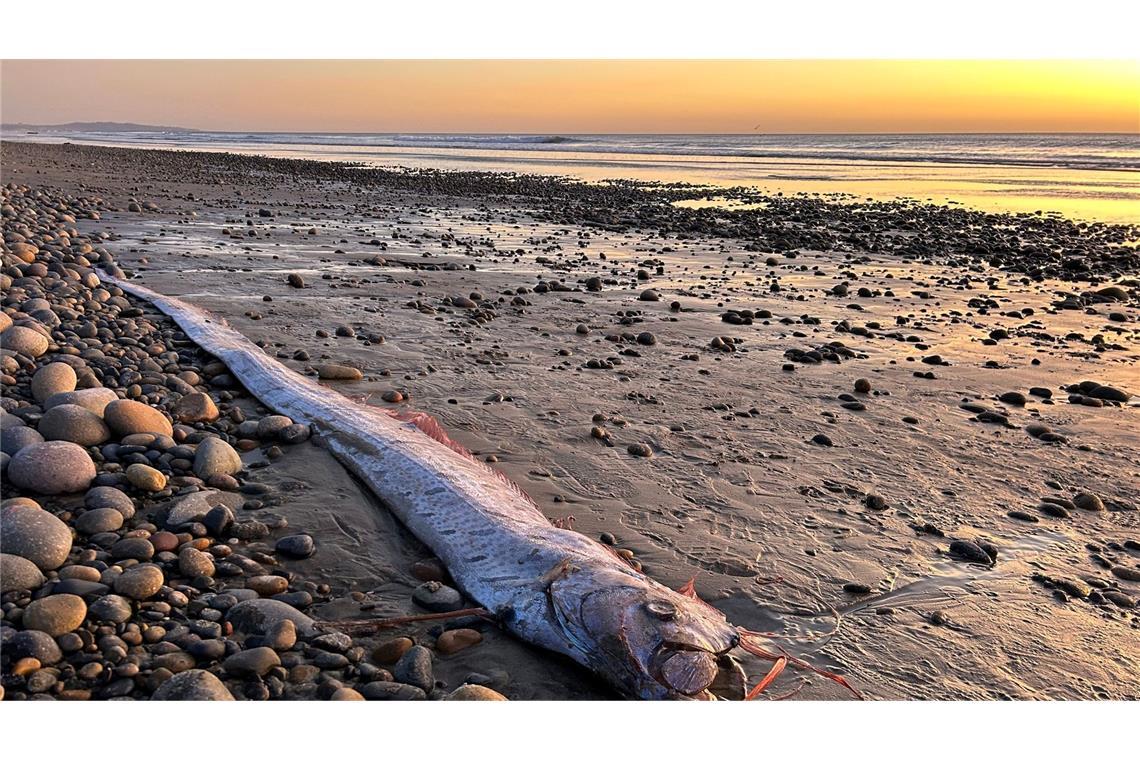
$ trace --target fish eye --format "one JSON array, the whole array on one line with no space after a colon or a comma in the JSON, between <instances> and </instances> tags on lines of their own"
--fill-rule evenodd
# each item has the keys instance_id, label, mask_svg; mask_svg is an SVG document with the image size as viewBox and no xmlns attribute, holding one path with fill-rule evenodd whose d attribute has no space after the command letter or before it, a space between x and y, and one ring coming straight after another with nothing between
<instances>
[{"instance_id":1,"label":"fish eye","mask_svg":"<svg viewBox=\"0 0 1140 760\"><path fill-rule=\"evenodd\" d=\"M677 616L678 611L674 604L665 600L653 600L645 603L645 610L655 617L662 620L672 620Z\"/></svg>"}]
</instances>

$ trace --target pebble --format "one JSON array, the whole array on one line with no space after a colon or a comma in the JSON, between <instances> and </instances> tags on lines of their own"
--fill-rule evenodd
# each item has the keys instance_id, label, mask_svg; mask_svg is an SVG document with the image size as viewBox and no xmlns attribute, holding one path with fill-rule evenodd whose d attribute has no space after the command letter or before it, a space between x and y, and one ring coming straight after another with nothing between
<instances>
[{"instance_id":1,"label":"pebble","mask_svg":"<svg viewBox=\"0 0 1140 760\"><path fill-rule=\"evenodd\" d=\"M373 681L360 687L359 690L366 700L375 701L386 701L390 700L405 701L415 701L424 700L428 697L425 691L412 685L387 681Z\"/></svg>"},{"instance_id":2,"label":"pebble","mask_svg":"<svg viewBox=\"0 0 1140 760\"><path fill-rule=\"evenodd\" d=\"M4 641L5 655L14 659L33 657L48 666L58 663L63 657L63 653L56 641L52 636L45 632L37 630L22 630Z\"/></svg>"},{"instance_id":3,"label":"pebble","mask_svg":"<svg viewBox=\"0 0 1140 760\"><path fill-rule=\"evenodd\" d=\"M228 531L230 536L237 539L250 541L264 538L269 535L270 529L267 524L254 520L245 520L247 521L237 522L232 525Z\"/></svg>"},{"instance_id":4,"label":"pebble","mask_svg":"<svg viewBox=\"0 0 1140 760\"><path fill-rule=\"evenodd\" d=\"M971 541L958 539L951 542L949 548L949 552L953 557L970 562L988 565L993 564L993 560L989 554L977 544Z\"/></svg>"},{"instance_id":5,"label":"pebble","mask_svg":"<svg viewBox=\"0 0 1140 760\"><path fill-rule=\"evenodd\" d=\"M67 441L46 441L21 448L8 465L7 476L11 483L19 488L47 495L70 493L86 490L96 475L94 462L83 447Z\"/></svg>"},{"instance_id":6,"label":"pebble","mask_svg":"<svg viewBox=\"0 0 1140 760\"><path fill-rule=\"evenodd\" d=\"M431 652L425 647L417 645L410 648L392 668L392 674L396 681L416 687L428 694L434 687Z\"/></svg>"},{"instance_id":7,"label":"pebble","mask_svg":"<svg viewBox=\"0 0 1140 760\"><path fill-rule=\"evenodd\" d=\"M201 522L209 534L216 536L222 536L234 522L234 516L231 510L224 505L219 505L210 509L205 516L201 518Z\"/></svg>"},{"instance_id":8,"label":"pebble","mask_svg":"<svg viewBox=\"0 0 1140 760\"><path fill-rule=\"evenodd\" d=\"M242 462L239 454L226 442L219 438L210 437L198 444L193 463L193 471L200 479L207 480L218 475L234 475L240 472L242 468Z\"/></svg>"},{"instance_id":9,"label":"pebble","mask_svg":"<svg viewBox=\"0 0 1140 760\"><path fill-rule=\"evenodd\" d=\"M26 678L37 671L42 667L42 663L37 659L33 657L25 657L14 663L11 667L11 675L22 678Z\"/></svg>"},{"instance_id":10,"label":"pebble","mask_svg":"<svg viewBox=\"0 0 1140 760\"><path fill-rule=\"evenodd\" d=\"M41 367L33 376L30 383L31 390L35 400L41 404L54 394L74 391L78 381L75 371L71 366L63 362L52 362Z\"/></svg>"},{"instance_id":11,"label":"pebble","mask_svg":"<svg viewBox=\"0 0 1140 760\"><path fill-rule=\"evenodd\" d=\"M43 403L43 408L47 410L63 404L73 404L86 409L102 419L107 405L119 399L117 394L110 388L96 387L54 394Z\"/></svg>"},{"instance_id":12,"label":"pebble","mask_svg":"<svg viewBox=\"0 0 1140 760\"><path fill-rule=\"evenodd\" d=\"M307 558L313 555L315 551L315 544L313 538L306 534L295 534L297 535L287 536L278 540L275 545L275 551L289 557L299 559Z\"/></svg>"},{"instance_id":13,"label":"pebble","mask_svg":"<svg viewBox=\"0 0 1140 760\"><path fill-rule=\"evenodd\" d=\"M1133 582L1140 582L1140 569L1130 567L1121 565L1115 565L1110 569L1113 575L1123 580Z\"/></svg>"},{"instance_id":14,"label":"pebble","mask_svg":"<svg viewBox=\"0 0 1140 760\"><path fill-rule=\"evenodd\" d=\"M319 378L325 380L343 380L354 381L363 379L363 374L359 369L343 365L333 364L321 364L317 369Z\"/></svg>"},{"instance_id":15,"label":"pebble","mask_svg":"<svg viewBox=\"0 0 1140 760\"><path fill-rule=\"evenodd\" d=\"M87 614L87 606L81 597L70 594L55 594L32 601L25 609L22 619L25 629L42 631L54 637L73 631L81 626Z\"/></svg>"},{"instance_id":16,"label":"pebble","mask_svg":"<svg viewBox=\"0 0 1140 760\"><path fill-rule=\"evenodd\" d=\"M21 325L15 325L0 333L0 347L33 358L37 358L46 352L50 344L48 338L38 331Z\"/></svg>"},{"instance_id":17,"label":"pebble","mask_svg":"<svg viewBox=\"0 0 1140 760\"><path fill-rule=\"evenodd\" d=\"M213 577L216 571L214 563L210 555L191 546L185 546L178 554L178 567L180 574L188 578Z\"/></svg>"},{"instance_id":18,"label":"pebble","mask_svg":"<svg viewBox=\"0 0 1140 760\"><path fill-rule=\"evenodd\" d=\"M1131 399L1131 394L1115 387L1101 385L1093 388L1088 395L1095 399L1125 403Z\"/></svg>"},{"instance_id":19,"label":"pebble","mask_svg":"<svg viewBox=\"0 0 1140 760\"><path fill-rule=\"evenodd\" d=\"M172 408L172 416L181 423L190 424L201 422L210 422L217 419L220 413L212 398L206 393L194 392L185 395L176 402Z\"/></svg>"},{"instance_id":20,"label":"pebble","mask_svg":"<svg viewBox=\"0 0 1140 760\"><path fill-rule=\"evenodd\" d=\"M246 579L246 587L255 591L261 596L268 597L285 592L288 588L288 580L284 577L273 575L262 575L253 577Z\"/></svg>"},{"instance_id":21,"label":"pebble","mask_svg":"<svg viewBox=\"0 0 1140 760\"><path fill-rule=\"evenodd\" d=\"M652 448L648 445L644 443L634 443L627 446L627 452L633 456L644 458L651 458L653 454Z\"/></svg>"},{"instance_id":22,"label":"pebble","mask_svg":"<svg viewBox=\"0 0 1140 760\"><path fill-rule=\"evenodd\" d=\"M335 690L329 698L330 701L364 701L365 697L361 693L350 687L340 687Z\"/></svg>"},{"instance_id":23,"label":"pebble","mask_svg":"<svg viewBox=\"0 0 1140 760\"><path fill-rule=\"evenodd\" d=\"M89 535L118 531L124 525L124 518L121 512L112 508L100 508L96 509L90 509L83 513L75 522L76 531Z\"/></svg>"},{"instance_id":24,"label":"pebble","mask_svg":"<svg viewBox=\"0 0 1140 760\"><path fill-rule=\"evenodd\" d=\"M874 511L884 511L888 509L888 506L885 498L878 494L868 493L865 498L865 507Z\"/></svg>"},{"instance_id":25,"label":"pebble","mask_svg":"<svg viewBox=\"0 0 1140 760\"><path fill-rule=\"evenodd\" d=\"M301 443L308 439L311 435L311 430L308 424L294 423L281 430L278 436L279 440L285 444L294 445ZM271 447L270 453L277 447ZM278 453L281 450L277 449Z\"/></svg>"},{"instance_id":26,"label":"pebble","mask_svg":"<svg viewBox=\"0 0 1140 760\"><path fill-rule=\"evenodd\" d=\"M3 553L0 557L0 594L4 594L14 591L32 591L43 585L46 580L39 567L33 562L21 556L15 554Z\"/></svg>"},{"instance_id":27,"label":"pebble","mask_svg":"<svg viewBox=\"0 0 1140 760\"><path fill-rule=\"evenodd\" d=\"M480 643L484 637L479 631L468 628L457 628L443 632L436 641L436 651L446 655L451 655Z\"/></svg>"},{"instance_id":28,"label":"pebble","mask_svg":"<svg viewBox=\"0 0 1140 760\"><path fill-rule=\"evenodd\" d=\"M1106 590L1102 592L1103 597L1117 606L1126 609L1134 609L1137 605L1137 601L1128 595L1118 591L1112 590Z\"/></svg>"},{"instance_id":29,"label":"pebble","mask_svg":"<svg viewBox=\"0 0 1140 760\"><path fill-rule=\"evenodd\" d=\"M167 485L167 476L155 468L139 463L135 463L128 466L125 473L127 479L132 485L140 490L152 493L156 493L165 489Z\"/></svg>"},{"instance_id":30,"label":"pebble","mask_svg":"<svg viewBox=\"0 0 1140 760\"><path fill-rule=\"evenodd\" d=\"M34 694L40 694L45 693L51 690L55 687L59 680L53 671L42 670L34 673L27 680L26 687L29 693Z\"/></svg>"},{"instance_id":31,"label":"pebble","mask_svg":"<svg viewBox=\"0 0 1140 760\"><path fill-rule=\"evenodd\" d=\"M312 660L312 664L323 670L342 670L346 668L350 665L349 661L343 654L332 652L323 651L318 653Z\"/></svg>"},{"instance_id":32,"label":"pebble","mask_svg":"<svg viewBox=\"0 0 1140 760\"><path fill-rule=\"evenodd\" d=\"M38 430L46 440L58 440L67 441L86 447L102 444L110 438L111 431L99 415L81 406L74 404L60 404L49 409L40 420Z\"/></svg>"},{"instance_id":33,"label":"pebble","mask_svg":"<svg viewBox=\"0 0 1140 760\"><path fill-rule=\"evenodd\" d=\"M414 641L408 637L397 637L382 642L373 650L372 657L375 662L384 665L390 665L396 663L410 649L414 646Z\"/></svg>"},{"instance_id":34,"label":"pebble","mask_svg":"<svg viewBox=\"0 0 1140 760\"><path fill-rule=\"evenodd\" d=\"M117 593L134 600L146 600L157 594L162 587L164 582L163 572L159 567L153 564L142 564L129 568L116 578L114 582L114 588Z\"/></svg>"},{"instance_id":35,"label":"pebble","mask_svg":"<svg viewBox=\"0 0 1140 760\"><path fill-rule=\"evenodd\" d=\"M124 492L116 488L105 486L99 486L89 490L85 495L83 504L90 509L111 508L120 512L125 519L129 519L135 515L134 501Z\"/></svg>"},{"instance_id":36,"label":"pebble","mask_svg":"<svg viewBox=\"0 0 1140 760\"><path fill-rule=\"evenodd\" d=\"M277 651L286 651L292 649L297 641L297 627L291 619L283 618L273 624L262 639L263 644Z\"/></svg>"},{"instance_id":37,"label":"pebble","mask_svg":"<svg viewBox=\"0 0 1140 760\"><path fill-rule=\"evenodd\" d=\"M298 635L304 638L310 638L318 633L315 622L302 612L278 600L266 599L247 599L231 607L226 615L226 621L232 625L235 631L248 635L264 636L281 620L288 619L294 623Z\"/></svg>"},{"instance_id":38,"label":"pebble","mask_svg":"<svg viewBox=\"0 0 1140 760\"><path fill-rule=\"evenodd\" d=\"M44 436L32 427L21 425L13 427L5 427L0 434L1 450L10 457L14 457L23 449L32 445L44 442Z\"/></svg>"},{"instance_id":39,"label":"pebble","mask_svg":"<svg viewBox=\"0 0 1140 760\"><path fill-rule=\"evenodd\" d=\"M239 652L228 657L223 661L222 666L226 673L232 675L240 677L258 677L265 676L273 668L280 665L281 661L278 655L271 647L262 646Z\"/></svg>"},{"instance_id":40,"label":"pebble","mask_svg":"<svg viewBox=\"0 0 1140 760\"><path fill-rule=\"evenodd\" d=\"M127 622L132 614L132 608L129 600L116 594L107 594L92 601L88 610L89 617L93 620L118 624Z\"/></svg>"},{"instance_id":41,"label":"pebble","mask_svg":"<svg viewBox=\"0 0 1140 760\"><path fill-rule=\"evenodd\" d=\"M156 552L172 552L180 545L180 540L177 535L168 531L158 531L150 536L149 539L153 546Z\"/></svg>"},{"instance_id":42,"label":"pebble","mask_svg":"<svg viewBox=\"0 0 1140 760\"><path fill-rule=\"evenodd\" d=\"M1077 508L1088 511L1101 512L1107 510L1101 498L1095 494L1086 492L1082 492L1077 494L1073 497L1072 502Z\"/></svg>"},{"instance_id":43,"label":"pebble","mask_svg":"<svg viewBox=\"0 0 1140 760\"><path fill-rule=\"evenodd\" d=\"M1012 510L1007 513L1010 518L1029 523L1035 523L1039 522L1039 518L1032 514L1021 510Z\"/></svg>"},{"instance_id":44,"label":"pebble","mask_svg":"<svg viewBox=\"0 0 1140 760\"><path fill-rule=\"evenodd\" d=\"M218 638L211 639L200 639L189 644L185 650L197 660L207 662L213 662L222 659L226 654L227 648L225 640Z\"/></svg>"},{"instance_id":45,"label":"pebble","mask_svg":"<svg viewBox=\"0 0 1140 760\"><path fill-rule=\"evenodd\" d=\"M121 437L141 433L152 433L158 435L173 436L173 428L171 422L158 410L140 402L127 399L119 399L108 404L103 413L104 420L113 432Z\"/></svg>"},{"instance_id":46,"label":"pebble","mask_svg":"<svg viewBox=\"0 0 1140 760\"><path fill-rule=\"evenodd\" d=\"M286 416L280 415L269 415L264 417L257 422L255 435L260 439L276 438L281 431L293 424L292 419Z\"/></svg>"},{"instance_id":47,"label":"pebble","mask_svg":"<svg viewBox=\"0 0 1140 760\"><path fill-rule=\"evenodd\" d=\"M147 539L140 536L131 536L115 542L111 548L111 556L116 559L132 559L143 561L151 559L155 552L154 545Z\"/></svg>"},{"instance_id":48,"label":"pebble","mask_svg":"<svg viewBox=\"0 0 1140 760\"><path fill-rule=\"evenodd\" d=\"M160 701L234 701L233 696L218 677L206 670L192 669L178 673L164 682L156 689L151 698Z\"/></svg>"},{"instance_id":49,"label":"pebble","mask_svg":"<svg viewBox=\"0 0 1140 760\"><path fill-rule=\"evenodd\" d=\"M461 609L464 603L461 595L457 590L436 581L429 581L422 584L415 589L412 598L415 603L431 612L447 612Z\"/></svg>"},{"instance_id":50,"label":"pebble","mask_svg":"<svg viewBox=\"0 0 1140 760\"><path fill-rule=\"evenodd\" d=\"M421 581L436 581L442 583L446 583L448 575L446 569L438 559L430 558L431 559L420 560L413 564L410 571L413 577Z\"/></svg>"},{"instance_id":51,"label":"pebble","mask_svg":"<svg viewBox=\"0 0 1140 760\"><path fill-rule=\"evenodd\" d=\"M100 582L102 579L102 572L96 567L85 565L72 564L60 568L57 572L58 576L61 580L72 579L83 580L93 582Z\"/></svg>"},{"instance_id":52,"label":"pebble","mask_svg":"<svg viewBox=\"0 0 1140 760\"><path fill-rule=\"evenodd\" d=\"M216 502L218 491L199 491L188 494L177 501L167 514L166 523L167 527L174 528L195 521L199 521L207 515L213 507L212 500Z\"/></svg>"},{"instance_id":53,"label":"pebble","mask_svg":"<svg viewBox=\"0 0 1140 760\"><path fill-rule=\"evenodd\" d=\"M465 684L451 692L446 698L449 701L509 701L505 696L494 690L484 686L473 684Z\"/></svg>"},{"instance_id":54,"label":"pebble","mask_svg":"<svg viewBox=\"0 0 1140 760\"><path fill-rule=\"evenodd\" d=\"M1088 598L1093 589L1086 583L1071 579L1054 579L1054 585L1072 597L1083 599Z\"/></svg>"},{"instance_id":55,"label":"pebble","mask_svg":"<svg viewBox=\"0 0 1140 760\"><path fill-rule=\"evenodd\" d=\"M0 545L5 553L20 556L30 561L43 571L54 570L62 565L67 558L72 546L72 534L66 524L50 513L38 508L11 506L4 509L0 521Z\"/></svg>"}]
</instances>

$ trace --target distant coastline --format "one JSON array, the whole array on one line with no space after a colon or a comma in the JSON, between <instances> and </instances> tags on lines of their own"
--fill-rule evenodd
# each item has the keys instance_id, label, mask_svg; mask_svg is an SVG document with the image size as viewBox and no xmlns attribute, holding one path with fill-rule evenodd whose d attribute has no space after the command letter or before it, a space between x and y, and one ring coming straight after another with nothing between
<instances>
[{"instance_id":1,"label":"distant coastline","mask_svg":"<svg viewBox=\"0 0 1140 760\"><path fill-rule=\"evenodd\" d=\"M7 123L0 124L0 130L34 130L48 132L122 132L126 133L135 132L197 133L202 130L173 126L165 126L118 122L94 121L96 122L72 122L57 124Z\"/></svg>"}]
</instances>

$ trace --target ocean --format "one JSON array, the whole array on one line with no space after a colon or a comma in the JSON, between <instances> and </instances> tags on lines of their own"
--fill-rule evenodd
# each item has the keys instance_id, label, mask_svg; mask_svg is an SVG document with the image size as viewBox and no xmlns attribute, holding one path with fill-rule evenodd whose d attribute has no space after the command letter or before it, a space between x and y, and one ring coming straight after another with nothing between
<instances>
[{"instance_id":1,"label":"ocean","mask_svg":"<svg viewBox=\"0 0 1140 760\"><path fill-rule=\"evenodd\" d=\"M615 179L690 183L717 187L749 186L771 193L842 194L846 197L883 199L904 198L1012 213L1056 213L1079 220L1140 223L1140 134L668 135L385 134L155 131L147 132L41 131L4 130L3 139L236 152L358 162L366 165L554 174L592 181Z\"/></svg>"}]
</instances>

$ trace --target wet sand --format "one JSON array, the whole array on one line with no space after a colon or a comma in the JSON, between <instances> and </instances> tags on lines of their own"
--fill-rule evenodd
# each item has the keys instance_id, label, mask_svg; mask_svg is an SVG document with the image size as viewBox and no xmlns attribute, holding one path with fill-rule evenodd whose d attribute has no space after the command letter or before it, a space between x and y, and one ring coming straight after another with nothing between
<instances>
[{"instance_id":1,"label":"wet sand","mask_svg":"<svg viewBox=\"0 0 1140 760\"><path fill-rule=\"evenodd\" d=\"M1136 601L1140 586L1109 571L1140 566L1140 410L1135 402L1070 403L1068 386L1085 380L1140 393L1136 228L1043 227L1041 220L950 212L918 248L906 250L907 216L875 205L865 209L871 231L844 226L848 220L826 202L773 198L758 218L719 209L678 209L672 202L702 195L684 188L563 193L547 179L509 194L511 183L478 175L466 180L371 181L298 162L243 163L141 151L4 144L4 180L99 195L118 208L78 227L112 233L105 245L144 285L212 310L300 371L325 360L360 367L364 381L337 385L345 394L384 407L383 392L400 390L407 406L439 417L452 437L518 481L552 519L571 517L585 535L612 534L655 579L676 587L695 576L697 590L739 625L788 636L779 643L838 673L876 699L1075 699L1140 697L1140 621L1134 609L1078 598L1103 586ZM345 594L364 591L376 614L412 614L410 566L427 552L325 452L303 445L261 472L289 495L275 509L319 540L323 552L306 567L343 598L309 612L327 620L364 614ZM478 669L511 698L612 697L585 672L488 628L485 642L436 664L447 679ZM1068 499L1085 492L1098 495L1107 509L1054 517L1037 509L1044 496ZM949 550L956 539L997 551L990 563L964 562ZM843 690L822 679L809 679L798 698L840 698ZM847 349L836 363L793 361L836 340ZM757 245L743 233L780 227L788 245ZM1056 305L1113 284L1123 289L1123 300L1087 299ZM992 234L1061 256L995 249ZM965 228L991 251L982 257L961 246ZM131 198L156 204L159 211L126 212ZM1041 424L1065 439L1049 442L1029 433ZM1024 405L996 399L1013 390L1027 395ZM631 455L633 444L648 445L651 458ZM1049 389L1052 399L1027 394L1034 387Z\"/></svg>"}]
</instances>

